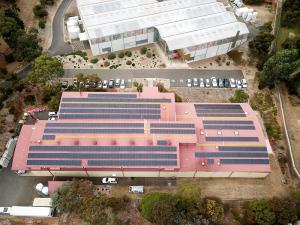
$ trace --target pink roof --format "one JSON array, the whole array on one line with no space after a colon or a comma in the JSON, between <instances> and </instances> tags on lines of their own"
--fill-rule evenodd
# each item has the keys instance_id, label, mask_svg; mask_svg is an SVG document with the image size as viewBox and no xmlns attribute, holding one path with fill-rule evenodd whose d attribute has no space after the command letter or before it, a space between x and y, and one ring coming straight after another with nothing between
<instances>
[{"instance_id":1,"label":"pink roof","mask_svg":"<svg viewBox=\"0 0 300 225\"><path fill-rule=\"evenodd\" d=\"M143 93L115 92L63 92L59 113L59 119L55 121L38 121L33 125L23 125L17 144L12 167L13 170L41 170L45 169L58 170L168 170L185 171L205 171L270 172L266 142L265 138L255 113L248 104L182 103L175 103L174 93L159 93L156 88L144 88Z\"/></svg>"}]
</instances>

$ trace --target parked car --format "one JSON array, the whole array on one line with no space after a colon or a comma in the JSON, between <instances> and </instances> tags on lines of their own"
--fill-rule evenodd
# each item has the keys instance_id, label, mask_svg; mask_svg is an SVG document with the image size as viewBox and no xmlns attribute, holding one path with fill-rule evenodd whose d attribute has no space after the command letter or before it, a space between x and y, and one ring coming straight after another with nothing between
<instances>
[{"instance_id":1,"label":"parked car","mask_svg":"<svg viewBox=\"0 0 300 225\"><path fill-rule=\"evenodd\" d=\"M103 87L104 89L108 88L108 81L106 80L104 80L102 85L102 89Z\"/></svg>"},{"instance_id":2,"label":"parked car","mask_svg":"<svg viewBox=\"0 0 300 225\"><path fill-rule=\"evenodd\" d=\"M198 79L199 78L193 78L193 86L195 87L199 86Z\"/></svg>"},{"instance_id":3,"label":"parked car","mask_svg":"<svg viewBox=\"0 0 300 225\"><path fill-rule=\"evenodd\" d=\"M129 192L132 193L143 193L144 191L144 186L129 186Z\"/></svg>"},{"instance_id":4,"label":"parked car","mask_svg":"<svg viewBox=\"0 0 300 225\"><path fill-rule=\"evenodd\" d=\"M48 115L49 119L53 118L57 118L58 116L56 112L49 112Z\"/></svg>"},{"instance_id":5,"label":"parked car","mask_svg":"<svg viewBox=\"0 0 300 225\"><path fill-rule=\"evenodd\" d=\"M98 88L102 88L102 81L99 81L98 84Z\"/></svg>"},{"instance_id":6,"label":"parked car","mask_svg":"<svg viewBox=\"0 0 300 225\"><path fill-rule=\"evenodd\" d=\"M199 80L199 86L202 88L206 87L205 86L204 80L205 79L201 78Z\"/></svg>"},{"instance_id":7,"label":"parked car","mask_svg":"<svg viewBox=\"0 0 300 225\"><path fill-rule=\"evenodd\" d=\"M76 77L75 79L74 77L73 82L74 87L78 87L78 82Z\"/></svg>"},{"instance_id":8,"label":"parked car","mask_svg":"<svg viewBox=\"0 0 300 225\"><path fill-rule=\"evenodd\" d=\"M218 86L218 83L216 78L214 77L211 78L212 83L212 87L215 88L219 87Z\"/></svg>"},{"instance_id":9,"label":"parked car","mask_svg":"<svg viewBox=\"0 0 300 225\"><path fill-rule=\"evenodd\" d=\"M118 178L114 177L104 177L106 178L102 178L102 183L105 184L117 184L118 182Z\"/></svg>"},{"instance_id":10,"label":"parked car","mask_svg":"<svg viewBox=\"0 0 300 225\"><path fill-rule=\"evenodd\" d=\"M240 88L238 89L242 88L242 84L240 80L236 80L236 84L237 88Z\"/></svg>"},{"instance_id":11,"label":"parked car","mask_svg":"<svg viewBox=\"0 0 300 225\"><path fill-rule=\"evenodd\" d=\"M226 88L230 88L230 83L228 79L224 79L224 87Z\"/></svg>"},{"instance_id":12,"label":"parked car","mask_svg":"<svg viewBox=\"0 0 300 225\"><path fill-rule=\"evenodd\" d=\"M191 87L192 85L192 80L191 79L187 79L186 85L187 83L187 87Z\"/></svg>"},{"instance_id":13,"label":"parked car","mask_svg":"<svg viewBox=\"0 0 300 225\"><path fill-rule=\"evenodd\" d=\"M89 84L89 87L92 88L97 88L97 83L95 81L91 81Z\"/></svg>"},{"instance_id":14,"label":"parked car","mask_svg":"<svg viewBox=\"0 0 300 225\"><path fill-rule=\"evenodd\" d=\"M12 207L0 207L0 214L10 214L11 208Z\"/></svg>"},{"instance_id":15,"label":"parked car","mask_svg":"<svg viewBox=\"0 0 300 225\"><path fill-rule=\"evenodd\" d=\"M232 88L236 88L236 82L234 78L230 78L229 80L230 84L231 89Z\"/></svg>"},{"instance_id":16,"label":"parked car","mask_svg":"<svg viewBox=\"0 0 300 225\"><path fill-rule=\"evenodd\" d=\"M121 80L120 84L120 88L123 89L125 89L126 85L125 87L125 80Z\"/></svg>"},{"instance_id":17,"label":"parked car","mask_svg":"<svg viewBox=\"0 0 300 225\"><path fill-rule=\"evenodd\" d=\"M224 88L224 80L221 78L219 78L218 81L218 87L220 88Z\"/></svg>"},{"instance_id":18,"label":"parked car","mask_svg":"<svg viewBox=\"0 0 300 225\"><path fill-rule=\"evenodd\" d=\"M63 81L62 84L62 88L68 88L69 84L68 86L68 81Z\"/></svg>"},{"instance_id":19,"label":"parked car","mask_svg":"<svg viewBox=\"0 0 300 225\"><path fill-rule=\"evenodd\" d=\"M206 79L205 80L205 87L209 88L210 86L210 79L208 78Z\"/></svg>"},{"instance_id":20,"label":"parked car","mask_svg":"<svg viewBox=\"0 0 300 225\"><path fill-rule=\"evenodd\" d=\"M247 88L247 83L246 79L242 79L241 81L242 85L243 88Z\"/></svg>"},{"instance_id":21,"label":"parked car","mask_svg":"<svg viewBox=\"0 0 300 225\"><path fill-rule=\"evenodd\" d=\"M109 81L108 86L109 88L113 88L114 86L114 80L112 79L110 80Z\"/></svg>"},{"instance_id":22,"label":"parked car","mask_svg":"<svg viewBox=\"0 0 300 225\"><path fill-rule=\"evenodd\" d=\"M115 81L115 85L116 87L120 87L120 83L121 81L118 77Z\"/></svg>"}]
</instances>

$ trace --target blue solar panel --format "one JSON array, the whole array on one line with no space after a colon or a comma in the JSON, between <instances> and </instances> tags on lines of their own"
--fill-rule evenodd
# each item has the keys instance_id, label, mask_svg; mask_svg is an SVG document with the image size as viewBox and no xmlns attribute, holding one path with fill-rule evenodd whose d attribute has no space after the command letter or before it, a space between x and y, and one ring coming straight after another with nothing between
<instances>
[{"instance_id":1,"label":"blue solar panel","mask_svg":"<svg viewBox=\"0 0 300 225\"><path fill-rule=\"evenodd\" d=\"M92 97L101 98L101 97L106 98L135 98L138 96L135 94L112 94L104 93L94 94L90 93L89 95L88 93L88 97Z\"/></svg>"},{"instance_id":2,"label":"blue solar panel","mask_svg":"<svg viewBox=\"0 0 300 225\"><path fill-rule=\"evenodd\" d=\"M172 123L174 124L168 123L151 123L150 127L153 128L195 128L195 125L193 124L186 124Z\"/></svg>"},{"instance_id":3,"label":"blue solar panel","mask_svg":"<svg viewBox=\"0 0 300 225\"><path fill-rule=\"evenodd\" d=\"M204 125L204 129L215 129L230 130L255 130L255 126L244 126L228 125Z\"/></svg>"},{"instance_id":4,"label":"blue solar panel","mask_svg":"<svg viewBox=\"0 0 300 225\"><path fill-rule=\"evenodd\" d=\"M225 113L243 113L245 112L241 109L196 109L196 112L199 113L222 113L220 114Z\"/></svg>"},{"instance_id":5,"label":"blue solar panel","mask_svg":"<svg viewBox=\"0 0 300 225\"><path fill-rule=\"evenodd\" d=\"M27 165L38 165L43 166L47 165L60 166L80 166L81 164L81 160L27 160Z\"/></svg>"},{"instance_id":6,"label":"blue solar panel","mask_svg":"<svg viewBox=\"0 0 300 225\"><path fill-rule=\"evenodd\" d=\"M174 146L51 146L39 145L37 146L30 146L29 149L31 151L75 151L73 152L80 151L109 151L107 152L114 151L150 151L148 152L155 151L176 151L176 147Z\"/></svg>"},{"instance_id":7,"label":"blue solar panel","mask_svg":"<svg viewBox=\"0 0 300 225\"><path fill-rule=\"evenodd\" d=\"M95 134L99 133L110 134L114 134L133 133L144 133L144 129L68 129L50 128L46 128L45 130L44 128L44 133L84 133L84 134L88 133Z\"/></svg>"},{"instance_id":8,"label":"blue solar panel","mask_svg":"<svg viewBox=\"0 0 300 225\"><path fill-rule=\"evenodd\" d=\"M235 124L247 124L252 125L253 123L253 121L239 120L203 120L203 124L230 124L228 125Z\"/></svg>"},{"instance_id":9,"label":"blue solar panel","mask_svg":"<svg viewBox=\"0 0 300 225\"><path fill-rule=\"evenodd\" d=\"M242 109L242 107L238 104L196 104L194 105L196 109Z\"/></svg>"},{"instance_id":10,"label":"blue solar panel","mask_svg":"<svg viewBox=\"0 0 300 225\"><path fill-rule=\"evenodd\" d=\"M86 108L82 109L78 108L62 108L61 110L60 108L60 113L115 113L128 114L132 113L141 114L160 114L160 110L154 109L104 109L106 108L100 109L94 109Z\"/></svg>"},{"instance_id":11,"label":"blue solar panel","mask_svg":"<svg viewBox=\"0 0 300 225\"><path fill-rule=\"evenodd\" d=\"M121 128L131 128L135 127L140 128L144 128L144 123L68 123L56 122L54 123L48 123L47 122L46 127L83 127L103 127L116 128L114 127Z\"/></svg>"},{"instance_id":12,"label":"blue solar panel","mask_svg":"<svg viewBox=\"0 0 300 225\"><path fill-rule=\"evenodd\" d=\"M61 109L64 108L160 108L160 104L103 104L105 103L101 104L85 103L87 104L81 103L61 103Z\"/></svg>"},{"instance_id":13,"label":"blue solar panel","mask_svg":"<svg viewBox=\"0 0 300 225\"><path fill-rule=\"evenodd\" d=\"M105 154L89 153L28 153L28 158L57 158L78 159L177 159L177 154L133 154L125 153L113 154L109 153Z\"/></svg>"},{"instance_id":14,"label":"blue solar panel","mask_svg":"<svg viewBox=\"0 0 300 225\"><path fill-rule=\"evenodd\" d=\"M267 151L267 148L266 147L254 146L220 146L218 147L219 151Z\"/></svg>"},{"instance_id":15,"label":"blue solar panel","mask_svg":"<svg viewBox=\"0 0 300 225\"><path fill-rule=\"evenodd\" d=\"M157 144L160 145L167 145L168 143L168 141L166 140L157 140Z\"/></svg>"},{"instance_id":16,"label":"blue solar panel","mask_svg":"<svg viewBox=\"0 0 300 225\"><path fill-rule=\"evenodd\" d=\"M42 140L55 140L55 135L43 135Z\"/></svg>"},{"instance_id":17,"label":"blue solar panel","mask_svg":"<svg viewBox=\"0 0 300 225\"><path fill-rule=\"evenodd\" d=\"M222 113L224 114L219 113L221 114L206 113L208 114L204 113L197 113L197 116L200 117L246 117L246 114L233 114L235 113L228 114Z\"/></svg>"},{"instance_id":18,"label":"blue solar panel","mask_svg":"<svg viewBox=\"0 0 300 225\"><path fill-rule=\"evenodd\" d=\"M139 98L135 99L131 98L126 99L120 98L116 99L114 98L108 99L110 98L62 98L62 102L99 102L145 102L162 103L170 103L171 101L171 99L163 99L165 98L159 99L145 99Z\"/></svg>"},{"instance_id":19,"label":"blue solar panel","mask_svg":"<svg viewBox=\"0 0 300 225\"><path fill-rule=\"evenodd\" d=\"M207 161L208 165L214 164L214 159L208 159Z\"/></svg>"},{"instance_id":20,"label":"blue solar panel","mask_svg":"<svg viewBox=\"0 0 300 225\"><path fill-rule=\"evenodd\" d=\"M89 166L177 166L177 161L175 160L149 160L145 161L139 160L89 160L88 163Z\"/></svg>"},{"instance_id":21,"label":"blue solar panel","mask_svg":"<svg viewBox=\"0 0 300 225\"><path fill-rule=\"evenodd\" d=\"M269 160L267 159L220 159L220 163L223 164L269 164Z\"/></svg>"},{"instance_id":22,"label":"blue solar panel","mask_svg":"<svg viewBox=\"0 0 300 225\"><path fill-rule=\"evenodd\" d=\"M257 142L259 141L258 137L205 137L206 141L212 141L210 142L217 141L230 141L239 142L244 141L242 142L246 141L245 142L247 141L252 142Z\"/></svg>"},{"instance_id":23,"label":"blue solar panel","mask_svg":"<svg viewBox=\"0 0 300 225\"><path fill-rule=\"evenodd\" d=\"M218 157L232 157L230 158L237 157L241 157L248 158L246 157L253 158L266 158L268 157L268 153L263 153L253 152L255 153L249 152L196 152L195 155L196 157L201 158Z\"/></svg>"},{"instance_id":24,"label":"blue solar panel","mask_svg":"<svg viewBox=\"0 0 300 225\"><path fill-rule=\"evenodd\" d=\"M159 119L162 117L158 114L59 114L59 118L62 119Z\"/></svg>"},{"instance_id":25,"label":"blue solar panel","mask_svg":"<svg viewBox=\"0 0 300 225\"><path fill-rule=\"evenodd\" d=\"M195 130L194 129L190 130L183 130L183 129L181 130L177 129L179 130L175 129L150 129L150 133L153 134L195 134Z\"/></svg>"}]
</instances>

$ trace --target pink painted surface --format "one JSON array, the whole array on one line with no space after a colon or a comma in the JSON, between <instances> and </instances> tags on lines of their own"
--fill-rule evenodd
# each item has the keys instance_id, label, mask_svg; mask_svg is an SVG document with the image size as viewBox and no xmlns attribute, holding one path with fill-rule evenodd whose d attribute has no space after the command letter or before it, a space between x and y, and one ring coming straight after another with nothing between
<instances>
[{"instance_id":1,"label":"pink painted surface","mask_svg":"<svg viewBox=\"0 0 300 225\"><path fill-rule=\"evenodd\" d=\"M62 181L48 181L48 190L49 196L53 196L51 195L60 188L64 182Z\"/></svg>"}]
</instances>

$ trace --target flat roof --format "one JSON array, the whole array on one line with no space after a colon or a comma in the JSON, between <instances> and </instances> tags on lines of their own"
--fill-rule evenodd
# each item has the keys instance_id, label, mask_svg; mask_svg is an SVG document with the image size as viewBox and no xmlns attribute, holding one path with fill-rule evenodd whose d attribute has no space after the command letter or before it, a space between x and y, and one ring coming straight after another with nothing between
<instances>
[{"instance_id":1,"label":"flat roof","mask_svg":"<svg viewBox=\"0 0 300 225\"><path fill-rule=\"evenodd\" d=\"M155 0L114 0L110 1L96 0L91 1L77 0L78 7L88 38L93 39L154 27L158 30L162 39L166 41L170 50L172 50L194 46L213 41L220 40L236 36L238 30L241 35L250 33L247 27L243 22L238 22L234 14L226 10L225 6L221 3L214 0L167 0L159 2ZM204 36L205 38L199 40L199 36ZM180 38L183 34L186 38L184 39ZM189 40L193 38L193 43ZM216 39L207 39L207 37Z\"/></svg>"},{"instance_id":2,"label":"flat roof","mask_svg":"<svg viewBox=\"0 0 300 225\"><path fill-rule=\"evenodd\" d=\"M135 170L139 171L148 170L163 170L184 172L188 171L233 172L270 172L267 143L256 114L247 103L238 104L214 103L175 103L174 93L159 93L157 88L144 88L143 93L129 92L63 92L58 114L59 119L55 121L49 120L39 120L33 125L24 125L21 131L16 148L12 168L14 170L41 170L45 169L58 170Z\"/></svg>"}]
</instances>

